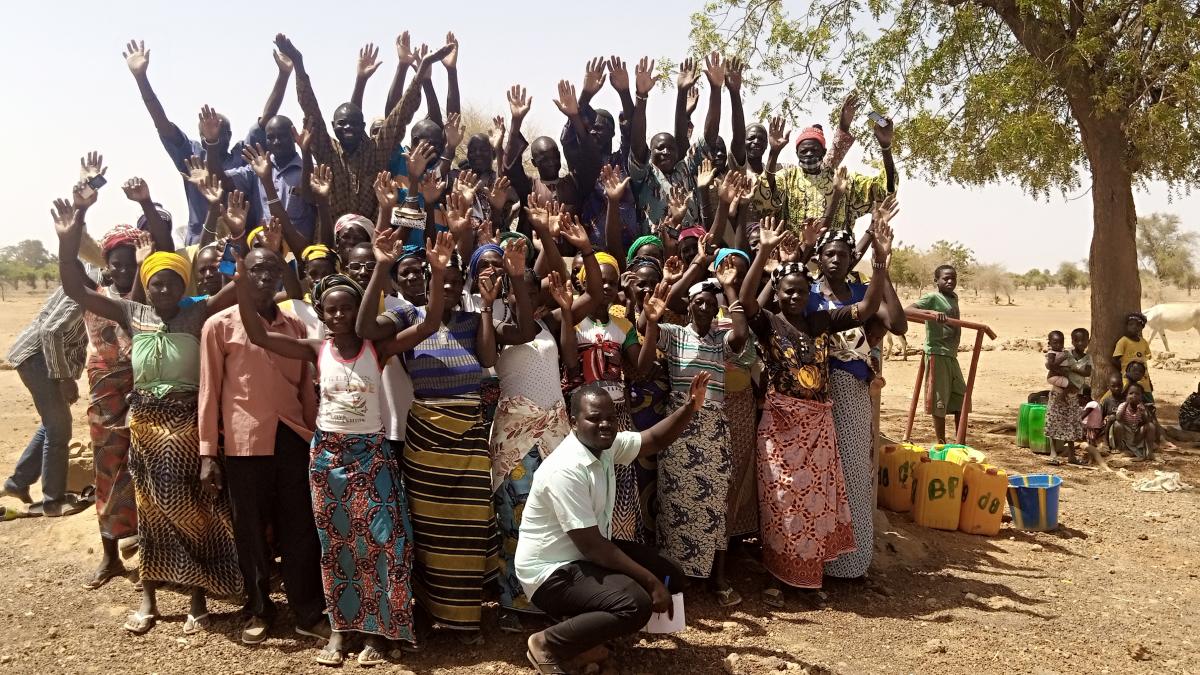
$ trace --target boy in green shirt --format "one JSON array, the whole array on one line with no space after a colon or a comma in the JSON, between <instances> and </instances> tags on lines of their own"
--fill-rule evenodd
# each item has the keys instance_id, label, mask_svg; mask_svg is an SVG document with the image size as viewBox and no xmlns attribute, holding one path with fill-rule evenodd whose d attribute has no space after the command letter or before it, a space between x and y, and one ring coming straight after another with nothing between
<instances>
[{"instance_id":1,"label":"boy in green shirt","mask_svg":"<svg viewBox=\"0 0 1200 675\"><path fill-rule=\"evenodd\" d=\"M933 272L938 291L923 296L908 308L937 312L937 321L927 321L925 346L926 360L925 389L926 411L932 415L935 432L939 443L946 444L945 422L947 413L953 414L957 428L965 394L966 385L957 358L961 328L945 324L947 317L956 319L960 317L958 297L955 291L957 280L957 271L952 265L941 265Z\"/></svg>"}]
</instances>

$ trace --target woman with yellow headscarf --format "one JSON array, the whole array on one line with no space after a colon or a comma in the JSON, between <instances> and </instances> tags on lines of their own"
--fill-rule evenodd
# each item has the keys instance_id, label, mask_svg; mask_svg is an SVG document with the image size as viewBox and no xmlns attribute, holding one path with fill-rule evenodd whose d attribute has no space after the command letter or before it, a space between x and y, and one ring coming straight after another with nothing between
<instances>
[{"instance_id":1,"label":"woman with yellow headscarf","mask_svg":"<svg viewBox=\"0 0 1200 675\"><path fill-rule=\"evenodd\" d=\"M137 530L140 538L139 573L143 586L142 604L124 623L124 629L139 635L150 630L159 616L156 591L163 583L190 589L191 602L183 633L196 633L208 624L207 597L236 598L242 593L242 580L236 557L228 501L219 491L202 490L197 422L200 373L200 333L206 318L235 304L234 285L229 285L216 294L182 306L192 267L180 254L162 251L151 254L142 264L138 274L149 304L103 294L88 288L76 259L84 229L84 213L97 200L95 191L87 193L76 187L73 202L56 200L54 213L60 242L60 273L65 293L94 315L117 323L132 337L131 354L133 381L128 418L130 433L129 464L138 512Z\"/></svg>"}]
</instances>

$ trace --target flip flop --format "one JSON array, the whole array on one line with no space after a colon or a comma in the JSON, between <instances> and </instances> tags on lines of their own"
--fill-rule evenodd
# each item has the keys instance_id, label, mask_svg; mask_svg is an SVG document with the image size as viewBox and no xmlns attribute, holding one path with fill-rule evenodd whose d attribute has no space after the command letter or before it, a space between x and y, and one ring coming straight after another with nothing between
<instances>
[{"instance_id":1,"label":"flip flop","mask_svg":"<svg viewBox=\"0 0 1200 675\"><path fill-rule=\"evenodd\" d=\"M343 665L344 657L340 651L324 647L315 658L316 662L321 665L337 667Z\"/></svg>"},{"instance_id":2,"label":"flip flop","mask_svg":"<svg viewBox=\"0 0 1200 675\"><path fill-rule=\"evenodd\" d=\"M743 600L736 590L731 587L725 589L717 590L716 593L720 607L733 607L739 605Z\"/></svg>"},{"instance_id":3,"label":"flip flop","mask_svg":"<svg viewBox=\"0 0 1200 675\"><path fill-rule=\"evenodd\" d=\"M94 575L92 579L82 584L82 588L86 590L96 590L107 584L112 579L124 576L128 573L127 569L122 566L118 569L114 569L106 570L99 574Z\"/></svg>"},{"instance_id":4,"label":"flip flop","mask_svg":"<svg viewBox=\"0 0 1200 675\"><path fill-rule=\"evenodd\" d=\"M360 667L371 667L386 663L384 656L374 647L370 645L365 645L357 657L357 662Z\"/></svg>"},{"instance_id":5,"label":"flip flop","mask_svg":"<svg viewBox=\"0 0 1200 675\"><path fill-rule=\"evenodd\" d=\"M151 630L154 626L158 617L156 614L143 614L140 612L134 612L127 620L123 626L125 630L135 635L143 635Z\"/></svg>"},{"instance_id":6,"label":"flip flop","mask_svg":"<svg viewBox=\"0 0 1200 675\"><path fill-rule=\"evenodd\" d=\"M183 626L182 632L187 635L195 634L200 632L211 624L210 613L206 612L198 616L194 616L188 613Z\"/></svg>"},{"instance_id":7,"label":"flip flop","mask_svg":"<svg viewBox=\"0 0 1200 675\"><path fill-rule=\"evenodd\" d=\"M768 588L763 591L763 603L774 608L784 608L785 605L782 592L776 588Z\"/></svg>"},{"instance_id":8,"label":"flip flop","mask_svg":"<svg viewBox=\"0 0 1200 675\"><path fill-rule=\"evenodd\" d=\"M539 674L544 675L570 675L557 661L539 661L534 657L531 643L533 635L527 641L527 649L526 656L528 661Z\"/></svg>"}]
</instances>

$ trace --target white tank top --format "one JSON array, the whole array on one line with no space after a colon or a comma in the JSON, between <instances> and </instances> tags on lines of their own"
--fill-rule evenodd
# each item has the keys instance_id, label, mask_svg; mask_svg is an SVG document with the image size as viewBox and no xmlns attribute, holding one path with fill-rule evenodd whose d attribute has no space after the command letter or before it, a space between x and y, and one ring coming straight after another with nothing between
<instances>
[{"instance_id":1,"label":"white tank top","mask_svg":"<svg viewBox=\"0 0 1200 675\"><path fill-rule=\"evenodd\" d=\"M342 360L333 349L332 340L327 340L322 346L318 362L320 397L317 418L317 429L328 432L359 434L380 433L383 429L380 403L382 390L381 371L373 343L365 339L360 353L351 360Z\"/></svg>"},{"instance_id":2,"label":"white tank top","mask_svg":"<svg viewBox=\"0 0 1200 675\"><path fill-rule=\"evenodd\" d=\"M560 363L558 346L545 324L538 320L539 333L533 340L525 344L504 346L499 355L495 368L498 374L503 397L523 396L541 407L548 409L563 401L560 379Z\"/></svg>"}]
</instances>

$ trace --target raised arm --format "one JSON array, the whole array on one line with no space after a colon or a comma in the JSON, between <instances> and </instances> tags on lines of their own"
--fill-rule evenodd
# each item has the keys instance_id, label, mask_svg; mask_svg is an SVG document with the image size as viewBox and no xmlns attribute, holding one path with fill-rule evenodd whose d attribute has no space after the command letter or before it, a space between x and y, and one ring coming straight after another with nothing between
<instances>
[{"instance_id":1,"label":"raised arm","mask_svg":"<svg viewBox=\"0 0 1200 675\"><path fill-rule=\"evenodd\" d=\"M293 65L289 59L277 50L273 50L274 59L277 64L278 71L276 79L266 101L259 121L264 127L268 120L277 115L281 106L287 85L293 70Z\"/></svg>"},{"instance_id":2,"label":"raised arm","mask_svg":"<svg viewBox=\"0 0 1200 675\"><path fill-rule=\"evenodd\" d=\"M646 107L649 93L656 83L657 78L654 73L655 61L643 56L635 68L635 85L636 95L631 126L631 150L634 161L645 166L649 160L649 149L647 143L646 129L647 125L646 116Z\"/></svg>"},{"instance_id":3,"label":"raised arm","mask_svg":"<svg viewBox=\"0 0 1200 675\"><path fill-rule=\"evenodd\" d=\"M882 127L872 122L874 133L878 142L884 166L888 193L893 195L896 190L896 170L891 149L894 138L894 126L892 118L884 118L887 124Z\"/></svg>"},{"instance_id":4,"label":"raised arm","mask_svg":"<svg viewBox=\"0 0 1200 675\"><path fill-rule=\"evenodd\" d=\"M621 218L620 207L623 196L629 188L631 180L628 175L622 177L621 172L611 164L605 164L601 167L600 180L606 195L605 241L607 250L612 252L619 264L619 272L624 272L627 262L622 254L623 246L624 223Z\"/></svg>"},{"instance_id":5,"label":"raised arm","mask_svg":"<svg viewBox=\"0 0 1200 675\"><path fill-rule=\"evenodd\" d=\"M774 117L769 121L768 140L770 148L767 161L764 167L764 173L767 178L769 187L772 195L777 195L776 173L778 165L778 159L782 151L788 143L790 134L786 129L783 117Z\"/></svg>"},{"instance_id":6,"label":"raised arm","mask_svg":"<svg viewBox=\"0 0 1200 675\"><path fill-rule=\"evenodd\" d=\"M159 213L151 198L148 185L142 178L134 177L125 182L122 187L126 197L139 205L146 220L146 230L152 238L155 251L174 251L175 247L170 229Z\"/></svg>"},{"instance_id":7,"label":"raised arm","mask_svg":"<svg viewBox=\"0 0 1200 675\"><path fill-rule=\"evenodd\" d=\"M677 79L677 92L676 109L674 121L674 139L676 144L677 158L681 159L686 156L689 146L687 132L687 127L690 117L688 99L689 93L695 86L699 76L699 69L693 58L688 57L680 64Z\"/></svg>"},{"instance_id":8,"label":"raised arm","mask_svg":"<svg viewBox=\"0 0 1200 675\"><path fill-rule=\"evenodd\" d=\"M525 203L532 190L532 182L525 172L521 159L527 144L521 132L521 126L532 105L532 97L527 96L525 88L519 85L513 85L507 95L511 116L510 129L503 159L504 174L508 177L513 188L521 201Z\"/></svg>"},{"instance_id":9,"label":"raised arm","mask_svg":"<svg viewBox=\"0 0 1200 675\"><path fill-rule=\"evenodd\" d=\"M356 319L355 329L358 335L365 340L382 341L395 337L397 332L395 323L380 313L380 300L390 285L391 271L402 251L404 243L399 229L378 224L372 244L376 264L364 293ZM436 318L440 320L440 313Z\"/></svg>"},{"instance_id":10,"label":"raised arm","mask_svg":"<svg viewBox=\"0 0 1200 675\"><path fill-rule=\"evenodd\" d=\"M454 248L453 236L446 232L437 233L436 244L427 247L427 258L430 264L429 296L424 317L418 324L405 328L391 338L376 345L383 359L409 351L425 339L437 331L441 323L445 304L444 276ZM394 240L396 252L402 250L403 241ZM387 265L389 270L394 263Z\"/></svg>"},{"instance_id":11,"label":"raised arm","mask_svg":"<svg viewBox=\"0 0 1200 675\"><path fill-rule=\"evenodd\" d=\"M532 303L533 289L529 288L525 278L527 245L524 239L517 239L506 246L503 259L504 269L516 300L515 320L502 323L496 330L497 343L505 345L524 344L533 339L538 331L533 315L534 308ZM492 307L485 297L484 307Z\"/></svg>"},{"instance_id":12,"label":"raised arm","mask_svg":"<svg viewBox=\"0 0 1200 675\"><path fill-rule=\"evenodd\" d=\"M732 131L729 152L734 164L739 167L744 167L747 161L746 146L746 127L743 104L741 96L741 87L745 65L737 56L729 59L726 65L726 87L729 91L731 102L731 117Z\"/></svg>"},{"instance_id":13,"label":"raised arm","mask_svg":"<svg viewBox=\"0 0 1200 675\"><path fill-rule=\"evenodd\" d=\"M785 222L769 216L763 219L760 229L760 248L758 253L754 258L744 279L740 291L739 298L746 320L752 320L761 310L759 294L759 288L767 261L771 258L787 230L787 226Z\"/></svg>"},{"instance_id":14,"label":"raised arm","mask_svg":"<svg viewBox=\"0 0 1200 675\"><path fill-rule=\"evenodd\" d=\"M422 85L429 82L431 66L452 49L454 45L445 45L421 61L413 80L408 87L396 108L389 113L376 139L378 146L389 153L400 143L420 103ZM441 126L441 120L435 121Z\"/></svg>"},{"instance_id":15,"label":"raised arm","mask_svg":"<svg viewBox=\"0 0 1200 675\"><path fill-rule=\"evenodd\" d=\"M64 293L87 311L125 326L126 322L122 306L116 301L89 288L83 271L78 262L79 247L85 228L85 215L88 208L95 203L97 192L92 189L85 190L82 183L74 187L72 203L60 198L54 202L51 214L59 240L59 272Z\"/></svg>"},{"instance_id":16,"label":"raised arm","mask_svg":"<svg viewBox=\"0 0 1200 675\"><path fill-rule=\"evenodd\" d=\"M636 373L647 373L651 371L656 355L656 347L659 336L659 322L667 307L667 299L670 293L670 288L666 282L659 282L653 292L645 298L643 310L638 317L638 324L637 328L644 338L643 347L639 352L635 368Z\"/></svg>"},{"instance_id":17,"label":"raised arm","mask_svg":"<svg viewBox=\"0 0 1200 675\"><path fill-rule=\"evenodd\" d=\"M277 192L272 176L272 168L270 157L262 147L257 145L252 148L248 146L244 147L242 153L243 158L259 178L260 186L264 193L271 216L277 220L281 228L283 240L291 251L298 256L312 243L295 228Z\"/></svg>"},{"instance_id":18,"label":"raised arm","mask_svg":"<svg viewBox=\"0 0 1200 675\"><path fill-rule=\"evenodd\" d=\"M251 342L257 346L284 357L314 363L318 358L321 341L296 338L288 335L267 331L254 305L251 289L252 282L249 278L241 255L235 252L237 271L233 283L227 285L221 292L231 291L236 299L244 329Z\"/></svg>"},{"instance_id":19,"label":"raised arm","mask_svg":"<svg viewBox=\"0 0 1200 675\"><path fill-rule=\"evenodd\" d=\"M373 74L377 71L381 64L378 58L379 48L371 42L360 49L356 64L356 77L350 101L362 110L366 84Z\"/></svg>"},{"instance_id":20,"label":"raised arm","mask_svg":"<svg viewBox=\"0 0 1200 675\"><path fill-rule=\"evenodd\" d=\"M530 193L527 199L527 204L524 208L526 218L539 242L541 250L535 261L534 270L541 277L551 271L556 270L561 271L566 269L564 260L558 246L556 232L561 226L562 219L570 217L569 213L564 213L560 204L553 200L544 203L535 193Z\"/></svg>"},{"instance_id":21,"label":"raised arm","mask_svg":"<svg viewBox=\"0 0 1200 675\"><path fill-rule=\"evenodd\" d=\"M131 41L127 44L123 55L126 60L127 65L137 84L144 104L154 124L158 134L163 137L180 133L179 129L169 120L163 107L153 89L148 79L149 50L145 48L144 41Z\"/></svg>"},{"instance_id":22,"label":"raised arm","mask_svg":"<svg viewBox=\"0 0 1200 675\"><path fill-rule=\"evenodd\" d=\"M305 68L302 54L289 38L281 33L275 36L275 43L280 52L292 62L296 77L296 91L299 103L313 135L309 143L316 160L325 162L332 161L333 145L308 74Z\"/></svg>"},{"instance_id":23,"label":"raised arm","mask_svg":"<svg viewBox=\"0 0 1200 675\"><path fill-rule=\"evenodd\" d=\"M314 168L309 181L310 191L316 204L317 218L317 223L314 242L332 247L334 242L333 229L334 225L330 201L330 197L333 180L332 170L330 166L325 164L318 164Z\"/></svg>"},{"instance_id":24,"label":"raised arm","mask_svg":"<svg viewBox=\"0 0 1200 675\"><path fill-rule=\"evenodd\" d=\"M482 303L476 337L477 356L482 367L489 368L494 366L498 357L498 347L493 317L493 304L499 293L500 282L499 277L494 268L489 268L480 274L478 282Z\"/></svg>"},{"instance_id":25,"label":"raised arm","mask_svg":"<svg viewBox=\"0 0 1200 675\"><path fill-rule=\"evenodd\" d=\"M561 273L557 271L551 271L548 278L548 289L559 309L557 318L559 325L559 354L563 372L570 379L571 375L579 372L581 368L581 362L578 350L573 307L574 301L569 285Z\"/></svg>"},{"instance_id":26,"label":"raised arm","mask_svg":"<svg viewBox=\"0 0 1200 675\"><path fill-rule=\"evenodd\" d=\"M461 114L461 108L457 64L459 44L454 32L447 32L446 43L453 46L450 52L442 57L442 63L447 72L447 102L446 111L447 117L452 114Z\"/></svg>"},{"instance_id":27,"label":"raised arm","mask_svg":"<svg viewBox=\"0 0 1200 675\"><path fill-rule=\"evenodd\" d=\"M400 99L404 91L407 74L414 61L409 32L405 31L396 37L396 46L398 61L395 73L387 94L384 111L385 116L391 113Z\"/></svg>"},{"instance_id":28,"label":"raised arm","mask_svg":"<svg viewBox=\"0 0 1200 675\"><path fill-rule=\"evenodd\" d=\"M709 148L715 147L719 133L721 113L722 95L726 80L727 63L723 61L718 51L713 51L706 59L706 66L705 73L709 83L709 103L704 126L704 140Z\"/></svg>"},{"instance_id":29,"label":"raised arm","mask_svg":"<svg viewBox=\"0 0 1200 675\"><path fill-rule=\"evenodd\" d=\"M734 283L737 273L731 255L725 257L716 272L716 277L721 286L727 305L727 309L732 325L732 329L726 339L731 351L738 355L742 352L748 339L749 332L745 315L738 298L738 290Z\"/></svg>"},{"instance_id":30,"label":"raised arm","mask_svg":"<svg viewBox=\"0 0 1200 675\"><path fill-rule=\"evenodd\" d=\"M686 429L692 418L702 407L706 397L707 387L711 377L710 373L704 372L695 376L690 384L688 402L681 406L662 421L645 431L641 432L641 446L638 457L649 457L669 447ZM648 345L648 351L654 351L652 346Z\"/></svg>"}]
</instances>

